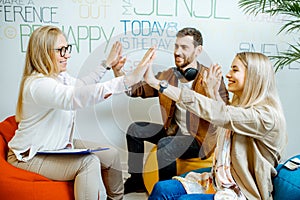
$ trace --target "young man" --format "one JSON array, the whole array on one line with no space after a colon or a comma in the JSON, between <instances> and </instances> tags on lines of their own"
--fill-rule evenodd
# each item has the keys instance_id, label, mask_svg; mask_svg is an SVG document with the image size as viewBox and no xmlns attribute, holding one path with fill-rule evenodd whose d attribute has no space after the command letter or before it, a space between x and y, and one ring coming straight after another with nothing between
<instances>
[{"instance_id":1,"label":"young man","mask_svg":"<svg viewBox=\"0 0 300 200\"><path fill-rule=\"evenodd\" d=\"M168 84L178 87L187 87L201 94L206 95L205 89L202 83L202 78L203 74L208 68L200 64L197 60L197 56L201 54L203 41L200 31L194 28L184 28L177 33L174 51L174 56L176 67L172 67L164 71L160 72L156 75L157 79L161 80L159 91L153 88L144 82L140 82L132 86L131 97L140 97L145 98L158 97L161 107L161 113L164 124L158 124L146 122L136 122L130 125L126 134L128 153L128 172L132 175L125 183L125 193L136 192L144 192L145 188L142 175L143 170L144 142L147 141L157 145L157 155L159 170L159 180L164 180L169 179L176 174L176 158L183 158L183 159L200 157L202 159L208 159L214 150L216 142L215 137L215 129L210 123L198 117L177 104L169 98L163 94L164 89L168 87ZM219 93L226 104L228 101L228 94L222 78L221 85L219 89ZM121 73L120 68L113 68L116 76Z\"/></svg>"}]
</instances>

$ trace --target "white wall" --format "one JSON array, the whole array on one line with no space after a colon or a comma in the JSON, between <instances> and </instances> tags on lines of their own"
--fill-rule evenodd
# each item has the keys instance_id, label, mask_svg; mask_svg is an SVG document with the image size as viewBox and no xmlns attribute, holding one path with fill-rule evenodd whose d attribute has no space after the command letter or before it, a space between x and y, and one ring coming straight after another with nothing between
<instances>
[{"instance_id":1,"label":"white wall","mask_svg":"<svg viewBox=\"0 0 300 200\"><path fill-rule=\"evenodd\" d=\"M157 70L173 65L173 45L176 31L188 25L200 29L203 35L205 55L198 59L208 64L212 63L221 63L225 75L236 52L243 51L257 51L271 56L288 49L287 43L294 43L299 42L299 36L293 35L277 34L282 21L284 17L280 16L272 17L261 15L254 17L245 16L237 5L238 0L106 0L66 0L62 1L36 0L0 1L0 56L1 60L0 87L1 98L0 111L0 120L14 114L20 80L23 69L26 48L30 33L37 26L44 24L51 24L62 28L68 36L69 43L73 45L72 57L68 63L68 71L75 76L84 74L106 57L113 42L119 39L123 44L124 53L128 59L125 69L129 71L134 67L145 51L143 50L154 44L158 45L158 56L155 63ZM115 96L96 106L78 111L77 120L78 136L86 139L111 144L118 148L122 156L122 161L126 162L127 155L126 153L125 132L130 123L137 120L161 121L157 99L131 99L124 95ZM277 73L278 85L288 125L289 142L285 157L286 158L299 153L300 149L297 140L300 107L298 103L300 97L299 82L300 69L299 65L288 66ZM111 79L113 75L111 71L106 76L103 81Z\"/></svg>"}]
</instances>

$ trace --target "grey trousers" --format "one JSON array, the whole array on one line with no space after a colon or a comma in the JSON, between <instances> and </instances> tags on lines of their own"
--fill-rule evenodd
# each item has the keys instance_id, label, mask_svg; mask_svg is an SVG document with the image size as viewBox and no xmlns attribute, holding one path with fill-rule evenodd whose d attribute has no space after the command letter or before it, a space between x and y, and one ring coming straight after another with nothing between
<instances>
[{"instance_id":1,"label":"grey trousers","mask_svg":"<svg viewBox=\"0 0 300 200\"><path fill-rule=\"evenodd\" d=\"M107 199L105 198L118 200L123 198L124 190L122 172L120 160L118 152L115 148L108 146L104 146L110 148L107 150L101 151L90 154L80 155L37 155L28 162L22 162L17 160L14 154L11 150L8 153L8 162L17 167L23 169L40 174L52 180L61 181L69 181L74 180L74 195L76 200L88 200ZM74 140L74 148L95 148L99 147L99 144L80 140Z\"/></svg>"}]
</instances>

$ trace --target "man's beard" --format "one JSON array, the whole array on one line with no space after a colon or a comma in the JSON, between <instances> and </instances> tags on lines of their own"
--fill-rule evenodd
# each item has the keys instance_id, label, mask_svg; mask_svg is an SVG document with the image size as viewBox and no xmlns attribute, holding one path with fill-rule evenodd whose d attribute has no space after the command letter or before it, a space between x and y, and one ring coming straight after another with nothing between
<instances>
[{"instance_id":1,"label":"man's beard","mask_svg":"<svg viewBox=\"0 0 300 200\"><path fill-rule=\"evenodd\" d=\"M188 61L191 59L184 59L184 63L180 65L176 64L177 68L181 71L184 71L182 70L192 62ZM175 58L176 60L176 57L180 57L181 58L180 56L176 56Z\"/></svg>"}]
</instances>

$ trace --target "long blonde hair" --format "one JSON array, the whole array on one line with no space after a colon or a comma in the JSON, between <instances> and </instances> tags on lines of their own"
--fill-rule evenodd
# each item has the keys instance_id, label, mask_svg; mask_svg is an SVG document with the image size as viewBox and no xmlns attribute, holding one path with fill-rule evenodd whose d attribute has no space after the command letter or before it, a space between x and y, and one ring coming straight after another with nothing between
<instances>
[{"instance_id":1,"label":"long blonde hair","mask_svg":"<svg viewBox=\"0 0 300 200\"><path fill-rule=\"evenodd\" d=\"M54 50L57 39L59 35L63 34L59 28L52 26L43 26L33 31L29 41L26 54L25 63L24 69L20 85L18 100L16 110L16 121L20 121L22 119L23 101L23 96L24 84L28 77L35 73L40 73L46 76L54 76L58 74L59 70L56 61Z\"/></svg>"},{"instance_id":2,"label":"long blonde hair","mask_svg":"<svg viewBox=\"0 0 300 200\"><path fill-rule=\"evenodd\" d=\"M236 95L233 95L232 103L236 106L247 107L265 105L271 106L275 112L279 120L284 123L283 126L285 126L285 120L281 104L276 85L275 77L275 73L272 64L267 56L261 53L253 52L242 52L236 54L236 57L243 63L246 68L247 77L245 81L243 92L239 100Z\"/></svg>"}]
</instances>

